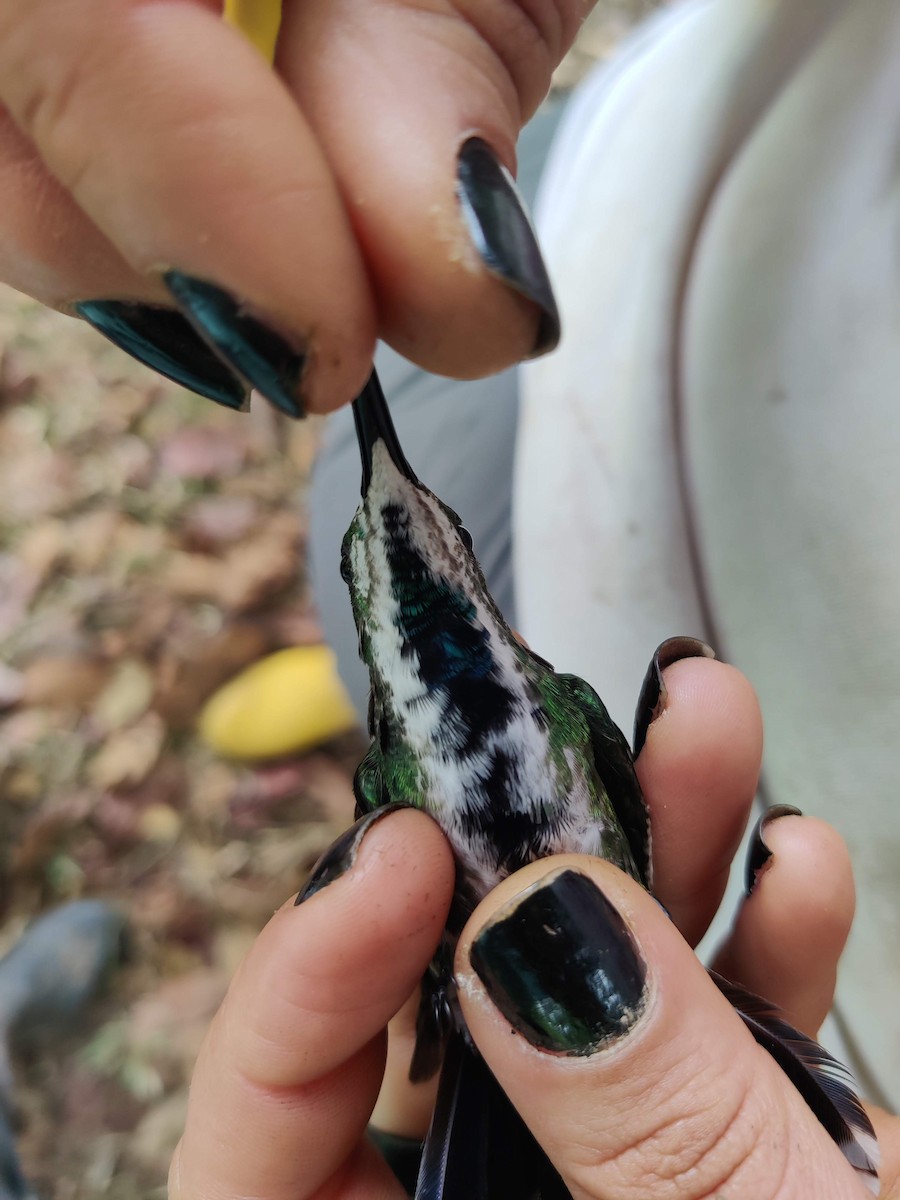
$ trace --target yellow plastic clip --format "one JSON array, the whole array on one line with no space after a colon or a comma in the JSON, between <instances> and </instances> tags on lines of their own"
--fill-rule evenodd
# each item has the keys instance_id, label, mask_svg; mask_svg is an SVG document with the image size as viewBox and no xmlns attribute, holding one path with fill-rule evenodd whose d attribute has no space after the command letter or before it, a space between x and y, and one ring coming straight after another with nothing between
<instances>
[{"instance_id":1,"label":"yellow plastic clip","mask_svg":"<svg viewBox=\"0 0 900 1200\"><path fill-rule=\"evenodd\" d=\"M225 21L239 30L251 41L270 63L274 60L275 48L280 26L282 6L281 0L224 0L224 10L223 14Z\"/></svg>"}]
</instances>

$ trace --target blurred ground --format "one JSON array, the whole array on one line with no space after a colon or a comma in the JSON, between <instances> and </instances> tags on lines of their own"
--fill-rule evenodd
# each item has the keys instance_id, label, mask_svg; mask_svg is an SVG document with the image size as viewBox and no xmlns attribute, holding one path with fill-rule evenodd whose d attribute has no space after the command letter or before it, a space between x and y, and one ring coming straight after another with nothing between
<instances>
[{"instance_id":1,"label":"blurred ground","mask_svg":"<svg viewBox=\"0 0 900 1200\"><path fill-rule=\"evenodd\" d=\"M316 425L287 423L262 404L240 417L154 378L83 325L0 290L0 838L0 950L9 946L30 916L67 898L90 895L121 902L130 915L131 957L88 1031L65 1054L57 1047L19 1069L25 1169L48 1200L161 1197L169 1155L182 1123L187 1078L200 1038L240 956L271 912L299 886L313 861L352 815L348 779L361 745L354 736L307 758L258 771L224 764L198 742L191 729L200 705L222 680L271 649L320 639L304 579L304 493L316 442Z\"/></svg>"}]
</instances>

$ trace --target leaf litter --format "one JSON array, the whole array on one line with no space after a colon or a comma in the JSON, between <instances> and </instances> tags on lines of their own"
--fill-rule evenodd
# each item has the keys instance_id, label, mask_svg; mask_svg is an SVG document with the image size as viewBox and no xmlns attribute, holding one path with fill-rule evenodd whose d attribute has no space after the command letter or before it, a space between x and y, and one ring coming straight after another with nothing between
<instances>
[{"instance_id":1,"label":"leaf litter","mask_svg":"<svg viewBox=\"0 0 900 1200\"><path fill-rule=\"evenodd\" d=\"M355 734L298 759L252 768L219 760L192 732L199 709L216 687L267 652L321 638L305 571L305 501L317 437L316 421L291 426L257 400L250 414L235 414L187 393L134 363L85 326L0 287L0 951L10 948L30 918L67 900L91 896L120 904L129 915L129 955L85 1024L65 1040L15 1057L15 1091L23 1167L45 1200L147 1200L164 1196L169 1157L183 1125L188 1079L200 1042L240 958L274 909L301 885L316 857L353 816L349 777L363 744Z\"/></svg>"}]
</instances>

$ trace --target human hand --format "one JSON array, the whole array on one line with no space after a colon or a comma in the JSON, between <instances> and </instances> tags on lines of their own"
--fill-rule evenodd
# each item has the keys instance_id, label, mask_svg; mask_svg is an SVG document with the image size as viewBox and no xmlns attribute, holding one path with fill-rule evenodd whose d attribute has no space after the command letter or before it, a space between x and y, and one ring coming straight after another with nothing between
<instances>
[{"instance_id":1,"label":"human hand","mask_svg":"<svg viewBox=\"0 0 900 1200\"><path fill-rule=\"evenodd\" d=\"M536 244L499 162L514 169L516 137L545 94L588 6L583 0L438 4L384 0L307 0L286 4L274 71L244 36L223 22L218 0L171 3L35 0L0 0L0 279L56 308L78 311L142 360L226 404L241 407L247 381L289 413L333 408L358 393L370 370L376 334L423 367L464 378L484 375L553 346L559 331L555 304Z\"/></svg>"},{"instance_id":2,"label":"human hand","mask_svg":"<svg viewBox=\"0 0 900 1200\"><path fill-rule=\"evenodd\" d=\"M484 1057L561 1173L576 1200L697 1199L728 1195L729 1200L862 1199L868 1192L784 1077L745 1031L739 1019L709 980L678 931L695 942L717 906L756 783L761 747L758 709L745 679L724 664L698 659L677 663L664 674L669 693L663 714L651 726L637 766L653 818L657 890L673 921L639 886L608 864L589 858L544 859L505 881L480 906L461 937L456 965L463 1013ZM288 904L273 918L239 971L197 1063L185 1136L172 1163L171 1199L402 1196L402 1190L364 1133L383 1080L386 1024L411 992L434 951L448 909L455 873L447 845L437 827L419 812L403 811L368 819L364 838L347 838L318 877L323 886L298 908ZM518 1003L513 1022L523 1036L510 1037L510 992L486 987L470 958L473 943L481 946L479 969L486 978L483 935L536 885L550 889L571 870L591 881L623 917L646 973L646 1003L631 1028L595 1053L577 1057L550 1053L531 1044L528 1015ZM852 917L853 887L847 852L832 830L812 818L786 817L769 825L764 836L773 856L743 908L724 953L731 974L780 1005L799 1028L815 1034L831 1002L836 964ZM395 1040L378 1123L396 1133L420 1135L431 1092L404 1083L410 1045ZM896 1119L873 1113L883 1149L882 1197L899 1197L900 1128Z\"/></svg>"}]
</instances>

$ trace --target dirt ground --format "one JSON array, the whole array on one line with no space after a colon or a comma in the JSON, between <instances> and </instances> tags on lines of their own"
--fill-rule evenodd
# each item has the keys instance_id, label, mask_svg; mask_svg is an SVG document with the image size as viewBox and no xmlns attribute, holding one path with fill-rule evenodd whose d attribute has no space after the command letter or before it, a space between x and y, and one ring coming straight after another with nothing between
<instances>
[{"instance_id":1,"label":"dirt ground","mask_svg":"<svg viewBox=\"0 0 900 1200\"><path fill-rule=\"evenodd\" d=\"M94 896L120 903L129 916L130 954L85 1031L16 1066L26 1172L47 1200L162 1197L168 1159L183 1121L187 1081L200 1039L240 957L271 912L301 884L314 860L351 816L349 774L363 744L353 736L301 759L255 769L228 764L203 745L192 729L203 701L225 678L271 649L320 640L304 577L304 497L317 438L316 422L289 423L258 402L249 415L236 415L157 379L80 324L3 289L0 305L0 947L9 946L31 916L72 897Z\"/></svg>"}]
</instances>

